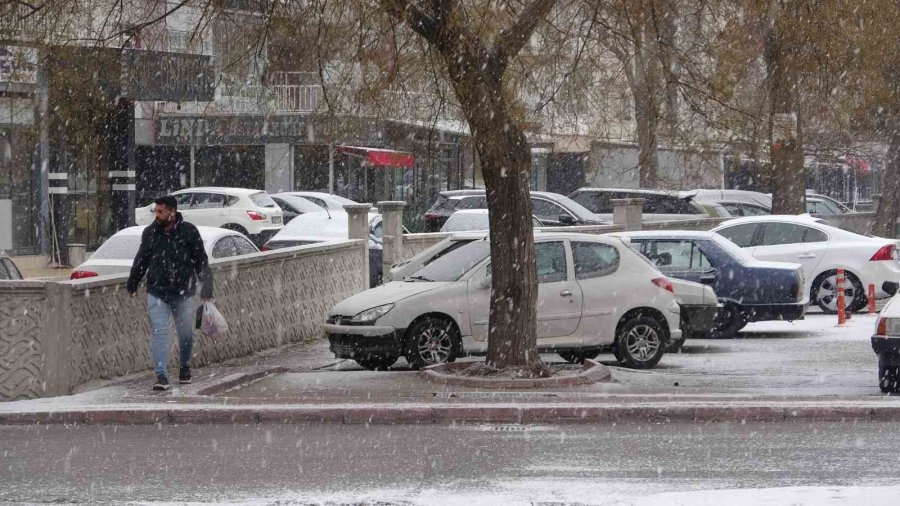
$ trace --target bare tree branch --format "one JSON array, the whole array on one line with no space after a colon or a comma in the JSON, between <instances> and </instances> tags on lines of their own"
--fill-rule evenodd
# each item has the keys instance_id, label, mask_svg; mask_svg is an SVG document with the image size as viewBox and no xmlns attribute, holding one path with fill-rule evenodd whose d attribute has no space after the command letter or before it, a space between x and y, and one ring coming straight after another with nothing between
<instances>
[{"instance_id":1,"label":"bare tree branch","mask_svg":"<svg viewBox=\"0 0 900 506\"><path fill-rule=\"evenodd\" d=\"M518 54L527 42L539 23L544 20L556 3L556 0L535 0L525 7L514 24L501 32L497 37L490 55L488 65L491 75L498 79L503 75L511 58Z\"/></svg>"}]
</instances>

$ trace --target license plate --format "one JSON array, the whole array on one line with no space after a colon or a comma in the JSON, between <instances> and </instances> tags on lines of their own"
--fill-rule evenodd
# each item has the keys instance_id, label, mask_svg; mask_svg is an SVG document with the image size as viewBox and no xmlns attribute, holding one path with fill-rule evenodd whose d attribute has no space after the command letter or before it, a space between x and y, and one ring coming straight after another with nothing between
<instances>
[{"instance_id":1,"label":"license plate","mask_svg":"<svg viewBox=\"0 0 900 506\"><path fill-rule=\"evenodd\" d=\"M283 223L282 222L282 217L280 216L273 216L272 219L272 223L277 224Z\"/></svg>"}]
</instances>

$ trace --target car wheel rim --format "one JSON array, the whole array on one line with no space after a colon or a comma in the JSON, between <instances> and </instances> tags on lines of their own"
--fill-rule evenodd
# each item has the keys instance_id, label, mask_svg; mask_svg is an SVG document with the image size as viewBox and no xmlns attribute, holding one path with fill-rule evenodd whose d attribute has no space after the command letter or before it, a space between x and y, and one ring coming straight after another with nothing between
<instances>
[{"instance_id":1,"label":"car wheel rim","mask_svg":"<svg viewBox=\"0 0 900 506\"><path fill-rule=\"evenodd\" d=\"M428 364L438 364L447 362L452 348L452 342L448 328L443 328L432 324L423 330L419 336L417 342L417 346L420 357Z\"/></svg>"},{"instance_id":2,"label":"car wheel rim","mask_svg":"<svg viewBox=\"0 0 900 506\"><path fill-rule=\"evenodd\" d=\"M829 310L832 311L837 311L837 300L839 294L837 288L837 276L833 275L824 279L820 285L816 294L817 300ZM854 284L845 278L844 296L844 300L845 309L849 308L856 296L856 292Z\"/></svg>"},{"instance_id":3,"label":"car wheel rim","mask_svg":"<svg viewBox=\"0 0 900 506\"><path fill-rule=\"evenodd\" d=\"M630 355L641 362L650 360L658 351L661 344L658 333L650 325L637 325L630 330L626 336L626 347Z\"/></svg>"},{"instance_id":4,"label":"car wheel rim","mask_svg":"<svg viewBox=\"0 0 900 506\"><path fill-rule=\"evenodd\" d=\"M734 310L727 306L716 315L714 320L715 330L720 331L726 328L730 323L734 315Z\"/></svg>"}]
</instances>

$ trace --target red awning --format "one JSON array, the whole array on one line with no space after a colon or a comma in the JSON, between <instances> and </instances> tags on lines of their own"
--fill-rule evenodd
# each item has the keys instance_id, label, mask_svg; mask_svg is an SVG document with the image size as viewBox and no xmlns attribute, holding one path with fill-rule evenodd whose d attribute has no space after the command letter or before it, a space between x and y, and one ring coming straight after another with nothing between
<instances>
[{"instance_id":1,"label":"red awning","mask_svg":"<svg viewBox=\"0 0 900 506\"><path fill-rule=\"evenodd\" d=\"M336 146L339 151L348 155L363 158L370 165L388 167L413 168L415 164L414 156L410 153L385 149L351 146Z\"/></svg>"}]
</instances>

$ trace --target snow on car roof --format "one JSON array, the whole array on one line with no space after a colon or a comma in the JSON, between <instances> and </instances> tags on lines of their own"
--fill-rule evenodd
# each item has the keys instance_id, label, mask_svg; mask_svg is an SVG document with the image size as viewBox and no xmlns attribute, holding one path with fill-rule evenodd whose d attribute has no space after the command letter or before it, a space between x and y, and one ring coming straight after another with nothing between
<instances>
[{"instance_id":1,"label":"snow on car roof","mask_svg":"<svg viewBox=\"0 0 900 506\"><path fill-rule=\"evenodd\" d=\"M715 233L706 231L664 230L654 230L651 231L614 232L608 235L632 238L673 238L696 239L711 239Z\"/></svg>"},{"instance_id":2,"label":"snow on car roof","mask_svg":"<svg viewBox=\"0 0 900 506\"><path fill-rule=\"evenodd\" d=\"M613 192L636 193L642 194L665 195L679 197L679 192L674 190L652 189L617 188L599 187L583 187L576 190L577 191L592 191Z\"/></svg>"},{"instance_id":3,"label":"snow on car roof","mask_svg":"<svg viewBox=\"0 0 900 506\"><path fill-rule=\"evenodd\" d=\"M743 217L737 218L723 222L720 226L729 225L733 225L743 223L751 223L771 221L807 224L828 225L827 221L820 218L814 217L808 214L802 214L800 215L764 215Z\"/></svg>"},{"instance_id":4,"label":"snow on car roof","mask_svg":"<svg viewBox=\"0 0 900 506\"><path fill-rule=\"evenodd\" d=\"M202 192L213 192L234 195L249 195L257 193L265 193L263 190L255 189L238 188L230 187L196 187L192 188L187 188L170 193L173 195L185 193Z\"/></svg>"},{"instance_id":5,"label":"snow on car roof","mask_svg":"<svg viewBox=\"0 0 900 506\"><path fill-rule=\"evenodd\" d=\"M282 228L273 238L304 237L348 238L348 214L344 211L332 210L328 212L323 211L306 213L295 218ZM368 218L370 228L381 215L370 211Z\"/></svg>"}]
</instances>

